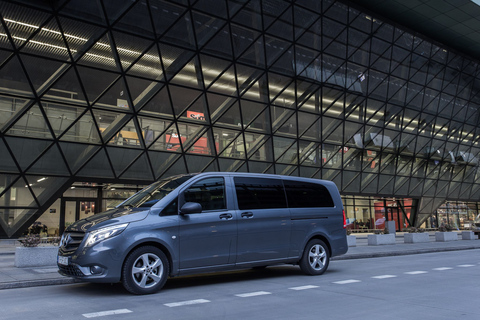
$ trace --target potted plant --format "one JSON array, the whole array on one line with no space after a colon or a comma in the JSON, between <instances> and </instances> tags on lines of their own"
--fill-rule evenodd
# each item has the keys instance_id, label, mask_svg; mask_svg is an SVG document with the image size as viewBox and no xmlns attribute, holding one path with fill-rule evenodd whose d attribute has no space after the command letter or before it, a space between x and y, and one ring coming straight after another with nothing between
<instances>
[{"instance_id":1,"label":"potted plant","mask_svg":"<svg viewBox=\"0 0 480 320\"><path fill-rule=\"evenodd\" d=\"M374 230L375 234L368 235L368 245L391 245L395 244L395 234L390 234L388 228L384 228L386 229L380 229Z\"/></svg>"},{"instance_id":2,"label":"potted plant","mask_svg":"<svg viewBox=\"0 0 480 320\"><path fill-rule=\"evenodd\" d=\"M429 242L429 234L425 233L425 229L413 227L409 227L404 230L408 232L404 234L404 243L418 243Z\"/></svg>"},{"instance_id":3,"label":"potted plant","mask_svg":"<svg viewBox=\"0 0 480 320\"><path fill-rule=\"evenodd\" d=\"M19 241L22 246L16 247L15 252L15 267L31 267L52 266L56 265L56 258L58 250L58 241L54 240L51 244L45 246L41 245L41 237L37 234L30 234L19 240Z\"/></svg>"},{"instance_id":4,"label":"potted plant","mask_svg":"<svg viewBox=\"0 0 480 320\"><path fill-rule=\"evenodd\" d=\"M438 230L435 234L436 241L441 242L451 241L455 241L458 240L458 236L457 232L452 231L453 227L449 224L444 224L439 227Z\"/></svg>"}]
</instances>

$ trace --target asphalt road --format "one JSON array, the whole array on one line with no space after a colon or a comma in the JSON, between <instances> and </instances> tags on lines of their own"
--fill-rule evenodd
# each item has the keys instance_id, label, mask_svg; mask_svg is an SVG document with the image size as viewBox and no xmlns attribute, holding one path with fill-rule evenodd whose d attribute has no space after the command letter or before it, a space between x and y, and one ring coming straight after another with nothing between
<instances>
[{"instance_id":1,"label":"asphalt road","mask_svg":"<svg viewBox=\"0 0 480 320\"><path fill-rule=\"evenodd\" d=\"M170 279L164 289L157 294L145 296L135 296L126 292L121 285L79 284L4 290L0 291L0 319L111 319L296 319L478 319L480 315L480 250L459 251L367 259L332 261L328 270L323 276L304 276L298 267L289 266L273 267L262 270L254 270Z\"/></svg>"}]
</instances>

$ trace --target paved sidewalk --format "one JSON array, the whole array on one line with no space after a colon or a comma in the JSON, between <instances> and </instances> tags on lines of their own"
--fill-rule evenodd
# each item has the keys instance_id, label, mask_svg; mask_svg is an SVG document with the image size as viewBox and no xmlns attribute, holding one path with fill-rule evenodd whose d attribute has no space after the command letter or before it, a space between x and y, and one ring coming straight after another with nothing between
<instances>
[{"instance_id":1,"label":"paved sidewalk","mask_svg":"<svg viewBox=\"0 0 480 320\"><path fill-rule=\"evenodd\" d=\"M426 253L462 250L480 250L480 240L462 240L459 232L459 241L441 242L436 242L434 233L430 233L430 242L426 243L410 244L405 244L403 234L397 232L395 245L368 246L367 238L368 234L357 234L356 247L350 247L347 254L337 257L332 258L333 261L338 260L357 259L418 254ZM28 287L52 285L65 284L78 282L71 278L65 277L58 274L56 266L42 267L17 268L14 266L15 254L15 245L11 243L9 244L0 244L0 289L21 288Z\"/></svg>"}]
</instances>

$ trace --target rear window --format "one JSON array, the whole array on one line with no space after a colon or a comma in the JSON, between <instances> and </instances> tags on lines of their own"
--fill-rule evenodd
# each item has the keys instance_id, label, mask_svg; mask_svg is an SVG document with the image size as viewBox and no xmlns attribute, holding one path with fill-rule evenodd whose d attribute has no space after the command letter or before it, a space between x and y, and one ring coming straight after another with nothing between
<instances>
[{"instance_id":1,"label":"rear window","mask_svg":"<svg viewBox=\"0 0 480 320\"><path fill-rule=\"evenodd\" d=\"M241 177L235 177L234 180L239 209L242 210L265 209L280 208L287 208L286 199L282 181L283 180L277 179Z\"/></svg>"},{"instance_id":2,"label":"rear window","mask_svg":"<svg viewBox=\"0 0 480 320\"><path fill-rule=\"evenodd\" d=\"M322 207L334 207L334 203L332 198L327 188L320 184L299 181L283 180L287 196L288 204L290 208Z\"/></svg>"}]
</instances>

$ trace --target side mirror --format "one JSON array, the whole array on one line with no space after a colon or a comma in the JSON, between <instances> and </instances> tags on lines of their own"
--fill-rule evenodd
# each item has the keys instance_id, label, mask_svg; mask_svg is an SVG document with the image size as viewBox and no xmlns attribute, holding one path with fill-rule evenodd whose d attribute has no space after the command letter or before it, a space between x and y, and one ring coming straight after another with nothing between
<instances>
[{"instance_id":1,"label":"side mirror","mask_svg":"<svg viewBox=\"0 0 480 320\"><path fill-rule=\"evenodd\" d=\"M201 213L202 211L202 207L200 203L192 202L187 202L182 206L180 210L180 214L190 214Z\"/></svg>"}]
</instances>

